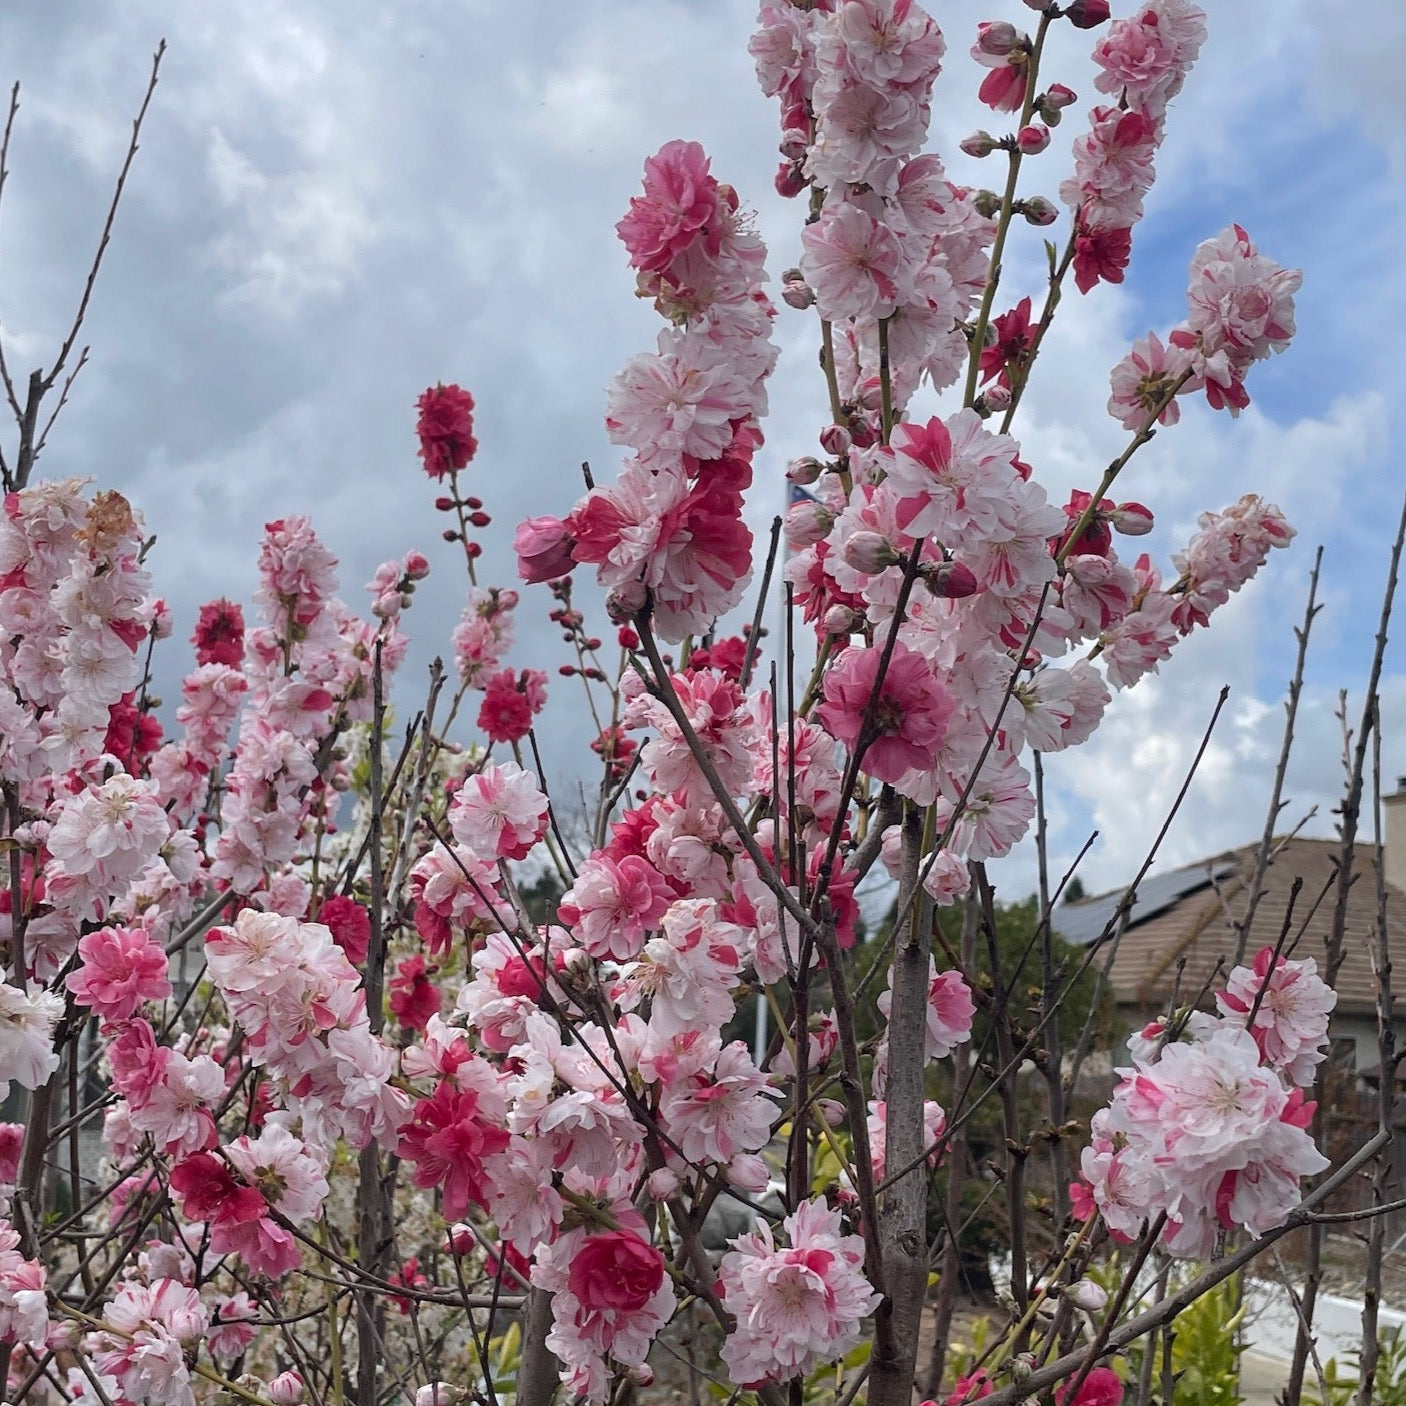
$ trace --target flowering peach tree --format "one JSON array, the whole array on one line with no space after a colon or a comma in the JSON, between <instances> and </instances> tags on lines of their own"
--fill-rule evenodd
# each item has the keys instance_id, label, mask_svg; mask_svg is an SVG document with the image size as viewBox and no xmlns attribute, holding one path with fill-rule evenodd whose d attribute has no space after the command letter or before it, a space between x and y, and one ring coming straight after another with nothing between
<instances>
[{"instance_id":1,"label":"flowering peach tree","mask_svg":"<svg viewBox=\"0 0 1406 1406\"><path fill-rule=\"evenodd\" d=\"M751 45L761 86L780 103L780 191L800 202L800 254L773 303L754 223L696 142L667 141L616 228L662 330L610 383L605 426L627 455L617 475L516 528L519 585L477 580L486 511L470 393L445 383L419 399L419 452L469 587L451 658L399 742L386 711L429 555L414 551L377 569L364 615L338 598L337 561L303 517L267 523L254 601L203 606L178 709L159 721L150 693L153 650L178 627L153 587L140 514L120 494L77 478L34 479L36 422L4 373L21 432L0 519L0 1068L17 1119L0 1129L0 1339L10 1400L45 1402L618 1402L683 1372L736 1399L911 1402L932 1266L954 1275L964 1227L929 1201L942 1177L959 1212L968 1126L983 1105L999 1110L1013 1313L981 1363L944 1383L945 1317L925 1394L1108 1404L1123 1396L1124 1348L1178 1307L1139 1308L1135 1271L1168 1256L1235 1263L1300 1215L1301 1187L1328 1164L1307 1132L1333 995L1308 962L1269 949L1228 973L1211 1009L1175 1012L1137 1037L1108 1104L1083 1126L1061 1101L1059 1012L1076 972L1056 972L1029 1015L983 962L995 915L985 865L1022 841L1037 815L1031 760L1088 740L1115 693L1138 684L1295 534L1253 491L1208 513L1168 570L1122 546L1152 528L1154 507L1120 496L1132 456L1190 395L1236 415L1253 366L1289 343L1298 281L1233 226L1191 256L1186 318L1111 368L1109 467L1087 491L1053 503L1011 431L1057 307L1123 278L1169 110L1204 42L1204 15L1187 0L1152 0L1114 20L1102 0L1026 4L1032 34L1005 20L981 24L970 51L995 125L962 144L997 170L993 191L958 186L924 144L948 40L912 0L765 0ZM777 317L811 319L831 410L812 455L790 463L791 506L762 573L788 607L782 632L732 625L761 559L742 513L763 434ZM591 803L573 814L535 746L548 677L512 662L515 615L536 599L551 613L595 735ZM1090 31L1098 77L1091 103L1043 71L1044 38L1059 24ZM1003 285L1008 246L1050 230L1046 284L1031 293ZM895 897L884 933L863 935L856 885L886 869ZM1084 123L1063 180L1039 160L1061 119ZM1021 1070L1055 1068L1049 1109L1030 1117ZM578 573L594 575L609 619L589 623L573 591ZM1113 1245L1132 1268L1111 1294L1089 1278ZM1037 1163L1046 1206L1041 1233L1029 1220ZM916 407L946 391L949 414Z\"/></svg>"}]
</instances>

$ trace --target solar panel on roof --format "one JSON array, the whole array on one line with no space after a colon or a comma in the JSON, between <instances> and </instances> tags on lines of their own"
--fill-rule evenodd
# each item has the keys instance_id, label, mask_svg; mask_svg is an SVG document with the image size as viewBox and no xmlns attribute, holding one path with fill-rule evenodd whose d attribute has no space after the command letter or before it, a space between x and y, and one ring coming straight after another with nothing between
<instances>
[{"instance_id":1,"label":"solar panel on roof","mask_svg":"<svg viewBox=\"0 0 1406 1406\"><path fill-rule=\"evenodd\" d=\"M1239 866L1235 860L1222 860L1212 863L1201 861L1194 865L1144 878L1133 900L1129 916L1129 926L1137 925L1163 912L1185 897L1233 874ZM1076 945L1089 945L1103 933L1123 902L1127 889L1120 889L1095 898L1057 905L1052 920L1054 929L1067 941Z\"/></svg>"}]
</instances>

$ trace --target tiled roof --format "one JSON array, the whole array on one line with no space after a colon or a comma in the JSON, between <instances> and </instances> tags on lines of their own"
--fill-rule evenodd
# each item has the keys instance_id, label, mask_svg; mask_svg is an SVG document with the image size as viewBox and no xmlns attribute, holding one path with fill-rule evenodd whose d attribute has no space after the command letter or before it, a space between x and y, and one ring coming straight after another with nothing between
<instances>
[{"instance_id":1,"label":"tiled roof","mask_svg":"<svg viewBox=\"0 0 1406 1406\"><path fill-rule=\"evenodd\" d=\"M1150 903L1138 904L1119 943L1110 974L1114 997L1120 1005L1157 1009L1165 1005L1176 987L1180 1004L1195 1003L1207 986L1217 984L1217 961L1232 964L1236 945L1236 923L1244 919L1258 846L1251 845L1174 872L1187 879L1199 872L1202 881L1155 907ZM1339 846L1336 840L1290 839L1280 843L1267 874L1246 945L1246 961L1264 945L1275 945L1283 931L1295 879L1303 883L1293 907L1286 955L1315 958L1322 973L1335 902ZM1377 919L1375 855L1370 844L1357 847L1347 908L1343 963L1338 976L1339 1014L1374 1014L1376 998L1373 964ZM1387 887L1387 930L1399 991L1406 995L1406 892ZM1122 891L1057 909L1054 926L1069 935L1061 918L1066 911L1103 909L1101 924L1083 940L1092 940L1122 898Z\"/></svg>"}]
</instances>

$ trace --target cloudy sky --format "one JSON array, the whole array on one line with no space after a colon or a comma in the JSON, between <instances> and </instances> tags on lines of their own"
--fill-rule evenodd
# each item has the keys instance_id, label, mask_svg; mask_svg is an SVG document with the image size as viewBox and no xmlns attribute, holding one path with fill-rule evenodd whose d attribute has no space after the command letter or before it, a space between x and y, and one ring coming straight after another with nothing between
<instances>
[{"instance_id":1,"label":"cloudy sky","mask_svg":"<svg viewBox=\"0 0 1406 1406\"><path fill-rule=\"evenodd\" d=\"M478 398L483 494L497 521L483 579L509 581L511 525L531 512L565 511L579 492L582 459L607 478L618 460L601 431L605 384L627 356L651 346L656 329L612 233L650 152L676 136L703 141L720 176L757 210L773 276L797 260L800 208L772 194L777 117L755 87L745 46L756 8L743 0L602 0L588 5L506 6L490 0L425 0L411 7L353 0L250 0L222 7L147 0L100 6L14 0L0 12L0 52L23 93L0 224L0 322L14 369L47 364L68 323L157 40L169 41L160 83L86 334L94 353L40 467L48 475L86 474L129 494L159 538L153 568L185 638L200 600L251 595L259 527L272 516L308 512L343 563L343 594L353 604L378 561L420 545L438 566L408 621L416 642L401 692L407 707L429 657L445 648L465 590L413 452L413 399L427 383L458 380ZM1301 535L1156 677L1122 699L1092 743L1051 766L1056 863L1101 832L1083 873L1094 890L1128 877L1162 821L1223 683L1232 691L1205 768L1162 853L1173 864L1252 839L1261 828L1314 545L1325 546L1325 570L1286 820L1318 807L1307 833L1330 834L1342 746L1334 711L1341 688L1357 713L1402 488L1403 378L1390 338L1406 321L1406 8L1392 0L1338 6L1283 0L1213 6L1210 41L1173 114L1128 284L1066 301L1015 430L1054 498L1093 484L1124 438L1105 412L1107 373L1133 339L1183 316L1186 264L1197 242L1238 220L1268 255L1305 270L1295 346L1250 378L1255 404L1235 422L1195 406L1135 460L1124 489L1159 515L1152 546L1164 559L1193 531L1197 514L1253 490L1280 504ZM825 414L811 319L783 308L778 334L783 351L751 515L760 530L779 508L784 461L811 450ZM978 20L1003 14L958 0L933 7L951 50L935 96L934 145L962 181L995 179L955 150L966 131L1000 122L973 99L981 74L965 57ZM1027 192L1054 195L1091 98L1087 37L1058 28L1045 72L1081 92L1050 152L1028 166ZM1406 650L1388 651L1383 762L1389 778L1406 772ZM524 597L516 663L555 666L545 597ZM554 786L568 784L576 737L563 688L547 756ZM1038 286L1038 237L1009 257L1002 306ZM1028 858L1006 866L1009 896L1031 886ZM163 677L177 680L190 655L173 641Z\"/></svg>"}]
</instances>

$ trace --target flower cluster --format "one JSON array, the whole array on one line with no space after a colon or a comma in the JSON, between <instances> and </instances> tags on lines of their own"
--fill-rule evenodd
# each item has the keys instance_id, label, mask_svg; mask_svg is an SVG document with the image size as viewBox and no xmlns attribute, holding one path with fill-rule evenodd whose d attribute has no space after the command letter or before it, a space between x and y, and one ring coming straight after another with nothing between
<instances>
[{"instance_id":1,"label":"flower cluster","mask_svg":"<svg viewBox=\"0 0 1406 1406\"><path fill-rule=\"evenodd\" d=\"M742 494L752 481L752 458L762 439L757 423L766 410L765 383L777 354L769 339L773 309L762 292L764 250L740 212L737 194L711 176L708 159L698 143L670 142L645 164L645 187L618 228L641 284L670 324L659 336L656 352L634 356L611 383L606 423L612 441L636 451L613 486L592 489L564 521L537 517L520 527L516 541L521 573L529 582L548 579L579 563L596 565L598 582L609 590L611 615L623 620L649 604L664 638L673 642L700 632L739 601L750 576L751 535L741 519Z\"/></svg>"},{"instance_id":2,"label":"flower cluster","mask_svg":"<svg viewBox=\"0 0 1406 1406\"><path fill-rule=\"evenodd\" d=\"M200 608L171 736L164 741L142 661L173 628L142 567L142 525L124 499L69 479L8 494L0 524L0 831L8 878L0 897L0 1085L36 1090L28 1125L0 1124L0 1206L32 1241L0 1220L0 1338L25 1372L46 1352L82 1355L68 1397L194 1402L202 1372L294 1404L323 1366L307 1353L289 1370L275 1324L350 1339L376 1296L377 1349L413 1340L430 1380L414 1396L439 1406L470 1328L452 1307L535 1290L551 1321L533 1328L573 1397L596 1405L651 1380L650 1347L684 1300L710 1307L724 1331L723 1368L739 1388L794 1381L851 1352L892 1282L883 1238L950 1141L949 1112L911 1080L970 1041L977 1010L1029 1060L1039 1056L1004 990L929 929L935 950L911 1004L882 964L845 984L862 932L858 885L887 869L914 917L985 892L984 862L1010 853L1037 812L1028 755L1074 748L1095 732L1114 693L1144 677L1294 536L1280 512L1253 494L1202 520L1165 584L1149 555L1124 563L1116 539L1148 534L1154 512L1111 488L1129 457L1189 392L1238 411L1248 370L1292 337L1297 282L1233 227L1195 253L1185 323L1139 344L1114 373L1110 412L1134 437L1099 489L1052 501L1010 429L1067 273L1083 289L1121 278L1172 100L1198 54L1204 17L1186 0L1150 0L1100 39L1096 106L1061 192L1072 214L1043 310L1027 295L997 312L993 243L1060 214L1016 180L1076 95L1039 74L1044 46L1001 20L979 26L980 98L1020 126L963 146L1011 162L1008 196L958 187L924 148L947 41L913 0L763 0L751 50L763 90L781 101L781 191L808 195L809 218L780 301L819 326L829 412L814 453L791 462L785 580L817 647L809 686L760 653L763 632L727 626L753 568L743 502L759 460L774 349L762 245L740 200L694 141L664 144L616 230L664 328L609 384L604 426L628 461L563 515L531 517L514 537L522 582L545 583L601 761L600 787L573 827L522 748L547 706L547 674L511 658L521 595L477 578L489 513L458 477L477 454L472 395L442 383L418 399L418 451L469 577L452 645L451 703L427 706L398 752L386 737L389 690L408 645L401 626L431 563L409 549L374 570L365 619L337 600L337 562L306 517L267 522L251 607L219 599ZM1229 976L1218 1010L1144 1036L1084 1155L1076 1202L1125 1238L1161 1216L1174 1254L1206 1254L1221 1227L1265 1233L1297 1204L1299 1180L1324 1164L1305 1132L1332 999L1312 964L1266 952ZM46 1218L44 1164L60 1134L90 1141L62 1073L103 1069L101 1204ZM575 567L593 566L616 628L609 651L571 595ZM700 1237L738 1206L748 1218L714 1269ZM1078 0L1040 15L1090 29L1108 18L1102 0ZM1113 1406L1116 1377L1091 1370L1070 1406ZM356 1312L319 1294L321 1257L351 1286ZM732 1036L753 1004L779 1027L753 1047ZM963 384L960 405L919 413L915 397ZM49 1321L74 1300L87 1335ZM958 1400L991 1389L981 1370L958 1384ZM72 1243L94 1246L82 1277L70 1273ZM856 992L875 1029L855 1030Z\"/></svg>"},{"instance_id":3,"label":"flower cluster","mask_svg":"<svg viewBox=\"0 0 1406 1406\"><path fill-rule=\"evenodd\" d=\"M1307 1074L1321 1057L1334 995L1317 976L1314 962L1290 962L1266 947L1251 968L1235 968L1217 999L1221 1018L1191 1014L1179 1040L1159 1026L1139 1040L1133 1067L1123 1070L1111 1104L1095 1116L1081 1166L1083 1181L1071 1189L1083 1216L1098 1212L1115 1236L1133 1239L1159 1214L1166 1216L1165 1243L1171 1254L1209 1259L1219 1230L1239 1227L1256 1236L1281 1224L1299 1200L1300 1180L1329 1165L1307 1132L1315 1106L1283 1077Z\"/></svg>"}]
</instances>

